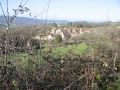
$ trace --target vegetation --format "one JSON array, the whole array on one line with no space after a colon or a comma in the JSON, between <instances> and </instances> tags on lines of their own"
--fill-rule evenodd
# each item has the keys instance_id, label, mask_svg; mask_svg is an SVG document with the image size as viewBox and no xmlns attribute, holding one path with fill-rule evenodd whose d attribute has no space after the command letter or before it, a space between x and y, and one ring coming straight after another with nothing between
<instances>
[{"instance_id":1,"label":"vegetation","mask_svg":"<svg viewBox=\"0 0 120 90\"><path fill-rule=\"evenodd\" d=\"M0 90L119 90L120 88L120 33L120 29L117 28L117 26L112 27L111 22L107 22L106 26L102 23L74 22L70 23L66 24L70 27L86 27L93 28L93 26L98 28L95 33L86 34L82 34L78 36L70 38L69 40L61 39L63 38L59 35L55 35L55 40L45 40L44 38L48 33L51 27L50 24L41 25L25 26L21 25L21 27L10 28L10 24L8 23L7 29L5 32L4 27L0 32ZM38 35L39 32L40 34L41 39L35 39L34 37ZM20 10L22 10L22 14L24 11L24 7L19 6ZM110 26L113 28L108 28L108 26ZM64 25L61 27L65 27ZM101 32L103 33L98 33Z\"/></svg>"},{"instance_id":2,"label":"vegetation","mask_svg":"<svg viewBox=\"0 0 120 90\"><path fill-rule=\"evenodd\" d=\"M63 53L63 54L68 52L71 51L74 53L78 54L78 55L83 51L86 49L87 49L87 47L86 43L83 43L79 44L68 45L64 46L66 45L62 46L56 47L52 49L52 51L58 53L58 52L61 53L59 52Z\"/></svg>"},{"instance_id":3,"label":"vegetation","mask_svg":"<svg viewBox=\"0 0 120 90\"><path fill-rule=\"evenodd\" d=\"M19 28L14 29L16 30L11 30L8 36L14 35L14 43L16 43L18 39L19 43L13 45L16 45L15 50L17 51L12 50L6 55L3 50L3 53L0 58L1 62L1 70L2 68L1 74L1 87L0 88L6 88L5 84L9 85L8 87L13 89L16 90L25 90L28 88L32 88L35 90L41 89L46 90L56 89L61 90L65 89L66 90L70 88L70 89L79 90L79 89L83 90L87 89L94 90L119 90L120 86L120 81L119 77L120 72L119 49L119 35L120 31L118 30L117 30L113 33L111 38L111 32L105 32L109 34L107 38L103 36L102 37L97 35L91 34L87 35L89 34L82 35L82 37L77 37L73 38L71 43L68 43L68 41L65 41L58 46L56 42L53 45L54 40L51 44L49 41L45 41L47 42L31 39L31 41L32 49L26 48L26 46L27 40L34 36L35 34L34 32L31 34L25 30L30 27L23 27L22 33ZM24 40L18 35L16 34L20 32L24 36ZM41 41L43 47L40 51L40 48L33 48L35 47L39 47L39 45ZM8 63L7 66L8 68L2 67L6 61L6 58ZM4 34L5 34L2 30L1 33L2 40L4 40ZM31 36L30 38L28 34L32 35ZM4 81L7 79L7 82ZM36 28L32 28L30 29L34 29ZM77 40L78 42L75 41ZM6 73L6 78L5 76Z\"/></svg>"}]
</instances>

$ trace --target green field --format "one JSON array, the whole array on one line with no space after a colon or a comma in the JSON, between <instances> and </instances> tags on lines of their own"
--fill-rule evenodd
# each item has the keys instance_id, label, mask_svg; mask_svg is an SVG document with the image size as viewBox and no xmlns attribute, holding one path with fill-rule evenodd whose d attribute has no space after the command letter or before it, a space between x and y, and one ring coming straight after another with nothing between
<instances>
[{"instance_id":1,"label":"green field","mask_svg":"<svg viewBox=\"0 0 120 90\"><path fill-rule=\"evenodd\" d=\"M58 53L62 54L66 53L70 51L74 52L72 53L81 54L86 48L87 50L87 44L86 43L82 43L80 44L76 44L63 46L53 47L51 49L53 53Z\"/></svg>"}]
</instances>

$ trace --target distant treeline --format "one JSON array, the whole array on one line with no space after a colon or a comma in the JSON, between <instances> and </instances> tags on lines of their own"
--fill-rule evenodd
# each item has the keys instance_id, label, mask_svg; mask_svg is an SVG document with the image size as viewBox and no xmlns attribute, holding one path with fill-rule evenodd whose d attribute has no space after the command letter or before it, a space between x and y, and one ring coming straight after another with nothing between
<instances>
[{"instance_id":1,"label":"distant treeline","mask_svg":"<svg viewBox=\"0 0 120 90\"><path fill-rule=\"evenodd\" d=\"M98 27L109 26L111 22L110 21L108 22L92 22L80 21L82 22L77 21L75 22L69 22L68 21L67 26L77 27L75 28L85 27L89 28Z\"/></svg>"}]
</instances>

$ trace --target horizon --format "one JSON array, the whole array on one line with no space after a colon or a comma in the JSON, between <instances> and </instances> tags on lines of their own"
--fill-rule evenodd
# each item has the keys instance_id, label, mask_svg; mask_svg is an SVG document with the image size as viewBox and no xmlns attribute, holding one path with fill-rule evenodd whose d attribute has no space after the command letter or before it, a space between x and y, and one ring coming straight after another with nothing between
<instances>
[{"instance_id":1,"label":"horizon","mask_svg":"<svg viewBox=\"0 0 120 90\"><path fill-rule=\"evenodd\" d=\"M79 0L70 1L66 0L66 1L61 0L61 1L50 0L49 8L48 11L46 11L42 14L37 17L37 19L41 19L46 20L44 19L51 20L65 20L73 22L75 21L79 21L96 22L101 22L108 21L115 22L120 21L120 14L119 10L120 6L120 0L108 0L110 1L104 0L97 1L95 0L83 0L77 1ZM28 13L22 14L18 14L19 18L20 17L34 18L34 16L40 14L42 11L47 9L48 8L47 4L49 1L49 0L40 1L36 0L28 0L28 1L25 6L25 7L29 8L32 14L32 17L30 17ZM18 1L14 0L11 1L9 0L9 12L11 17L14 14L12 9L17 9L21 1L21 0ZM0 0L0 4L1 3L6 15L6 0ZM27 0L23 0L22 4L24 4L26 1ZM0 9L1 15L3 15L1 8ZM15 5L12 4L15 3Z\"/></svg>"},{"instance_id":2,"label":"horizon","mask_svg":"<svg viewBox=\"0 0 120 90\"><path fill-rule=\"evenodd\" d=\"M64 20L60 19L62 20L56 19L52 20L50 19L46 19L48 20L44 19L40 20L42 19L37 19L35 20L48 21L52 21L53 23L53 20L55 24L55 21L61 21L72 22L81 22L94 23L99 23L110 22L114 22L112 23L116 22L120 22L120 21L92 21L80 20L72 21L68 20ZM17 18L22 18L29 19L33 19L35 18L21 16L17 16ZM0 17L2 17L1 14ZM4 16L3 15L3 17L4 17ZM10 17L11 17L11 16L10 15ZM63 22L63 23L64 23L65 22Z\"/></svg>"}]
</instances>

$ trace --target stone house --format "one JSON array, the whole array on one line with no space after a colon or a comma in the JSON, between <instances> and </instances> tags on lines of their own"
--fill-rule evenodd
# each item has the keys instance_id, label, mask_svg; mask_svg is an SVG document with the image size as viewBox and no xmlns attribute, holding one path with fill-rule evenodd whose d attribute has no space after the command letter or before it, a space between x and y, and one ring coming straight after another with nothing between
<instances>
[{"instance_id":1,"label":"stone house","mask_svg":"<svg viewBox=\"0 0 120 90\"><path fill-rule=\"evenodd\" d=\"M56 28L54 26L51 30L51 34L55 34L56 32Z\"/></svg>"},{"instance_id":2,"label":"stone house","mask_svg":"<svg viewBox=\"0 0 120 90\"><path fill-rule=\"evenodd\" d=\"M73 28L72 31L74 33L78 33L79 30L77 28Z\"/></svg>"}]
</instances>

